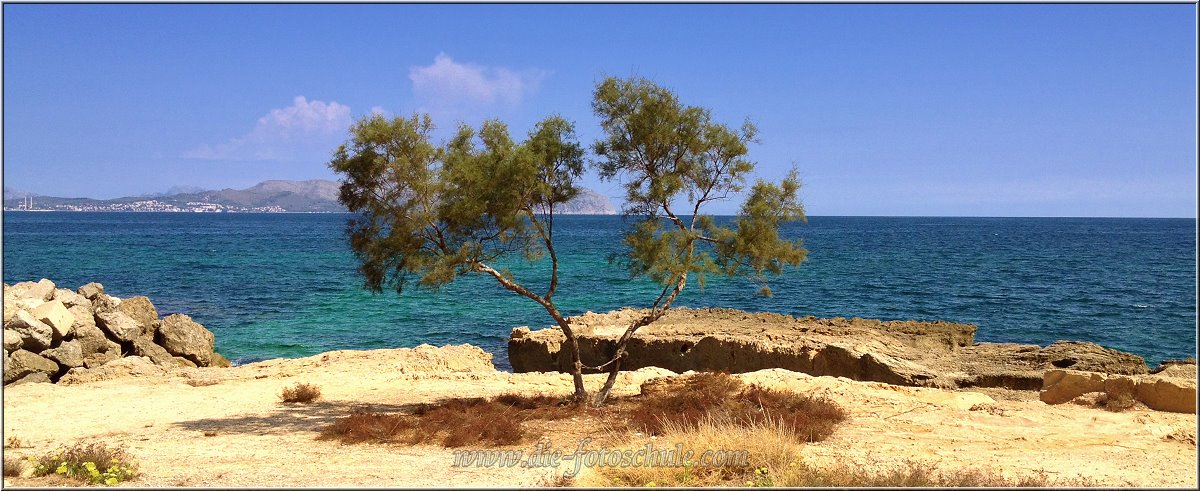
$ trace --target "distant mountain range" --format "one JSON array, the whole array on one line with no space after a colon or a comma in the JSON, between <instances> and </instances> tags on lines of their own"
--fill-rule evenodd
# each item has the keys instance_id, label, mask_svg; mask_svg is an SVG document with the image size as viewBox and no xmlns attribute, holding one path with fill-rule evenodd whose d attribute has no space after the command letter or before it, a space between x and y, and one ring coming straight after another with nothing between
<instances>
[{"instance_id":1,"label":"distant mountain range","mask_svg":"<svg viewBox=\"0 0 1200 491\"><path fill-rule=\"evenodd\" d=\"M308 180L304 181L268 180L246 189L201 190L187 186L176 186L163 193L103 200L87 198L60 198L21 192L8 188L4 188L3 205L6 210L24 209L27 204L25 197L32 197L34 210L67 211L124 211L237 212L346 212L345 208L337 201L340 183L329 180ZM615 210L608 198L585 188L578 197L560 208L558 212L566 214L614 214Z\"/></svg>"}]
</instances>

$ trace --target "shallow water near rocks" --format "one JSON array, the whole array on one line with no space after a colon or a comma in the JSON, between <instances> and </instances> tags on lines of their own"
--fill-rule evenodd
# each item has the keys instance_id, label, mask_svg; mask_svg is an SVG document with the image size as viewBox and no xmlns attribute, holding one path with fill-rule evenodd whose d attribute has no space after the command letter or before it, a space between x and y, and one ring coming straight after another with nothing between
<instances>
[{"instance_id":1,"label":"shallow water near rocks","mask_svg":"<svg viewBox=\"0 0 1200 491\"><path fill-rule=\"evenodd\" d=\"M1089 341L1141 355L1152 365L1163 359L1193 356L1196 348L1196 220L1187 219L864 217L811 217L807 223L787 224L783 236L804 239L809 261L771 281L774 297L760 297L757 285L742 279L709 278L703 290L691 284L677 304L694 307L725 307L803 316L954 321L979 325L976 341L1046 344L1062 339ZM472 343L494 354L497 367L507 369L506 342L512 326L548 326L552 320L538 306L501 288L487 277L467 276L437 292L365 292L345 238L346 214L243 214L4 212L3 219L3 281L10 283L48 278L69 289L97 280L115 297L148 295L161 313L186 312L215 333L218 351L236 362L312 355L323 351ZM658 294L654 284L630 279L624 270L608 262L609 255L620 250L623 219L613 216L558 216L556 233L562 274L556 301L566 315L645 306ZM545 289L546 263L511 263L515 275L538 290Z\"/></svg>"}]
</instances>

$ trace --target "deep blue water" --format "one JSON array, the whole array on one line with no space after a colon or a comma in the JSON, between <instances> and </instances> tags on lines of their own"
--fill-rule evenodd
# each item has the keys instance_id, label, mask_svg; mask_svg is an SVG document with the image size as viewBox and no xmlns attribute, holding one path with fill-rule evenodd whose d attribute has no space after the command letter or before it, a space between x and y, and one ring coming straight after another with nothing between
<instances>
[{"instance_id":1,"label":"deep blue water","mask_svg":"<svg viewBox=\"0 0 1200 491\"><path fill-rule=\"evenodd\" d=\"M775 297L762 298L748 281L711 278L703 291L691 284L677 305L726 307L804 315L953 321L978 324L977 340L1045 344L1062 339L1091 341L1142 355L1152 364L1163 359L1193 356L1196 350L1196 220L1190 219L811 217L807 223L787 225L782 234L805 239L809 261L771 281ZM435 293L372 294L362 289L344 234L345 214L225 214L5 212L3 216L3 280L9 284L46 277L70 289L95 280L117 297L148 295L162 313L186 312L215 333L218 351L235 360L306 356L328 350L473 343L495 354L497 367L507 367L506 339L513 326L541 327L552 323L545 311L484 277L465 277ZM556 234L562 265L557 302L566 315L647 305L657 289L647 281L632 281L606 258L620 243L622 219L608 216L559 217ZM515 265L517 277L537 279L542 265Z\"/></svg>"}]
</instances>

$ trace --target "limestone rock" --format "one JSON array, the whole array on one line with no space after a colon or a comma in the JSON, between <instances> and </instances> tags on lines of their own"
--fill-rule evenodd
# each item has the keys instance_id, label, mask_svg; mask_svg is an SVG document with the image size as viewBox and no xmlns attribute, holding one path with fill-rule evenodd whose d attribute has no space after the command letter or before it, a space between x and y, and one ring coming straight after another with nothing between
<instances>
[{"instance_id":1,"label":"limestone rock","mask_svg":"<svg viewBox=\"0 0 1200 491\"><path fill-rule=\"evenodd\" d=\"M6 327L21 336L22 340L22 347L33 352L39 352L50 347L54 336L54 329L42 322L26 311L18 311L12 322Z\"/></svg>"},{"instance_id":2,"label":"limestone rock","mask_svg":"<svg viewBox=\"0 0 1200 491\"><path fill-rule=\"evenodd\" d=\"M84 357L83 366L89 369L93 368L100 367L116 360L121 359L121 355L119 347L116 349L95 353Z\"/></svg>"},{"instance_id":3,"label":"limestone rock","mask_svg":"<svg viewBox=\"0 0 1200 491\"><path fill-rule=\"evenodd\" d=\"M172 366L186 367L191 368L198 368L197 364L185 358L174 356L172 359Z\"/></svg>"},{"instance_id":4,"label":"limestone rock","mask_svg":"<svg viewBox=\"0 0 1200 491\"><path fill-rule=\"evenodd\" d=\"M211 362L208 366L213 367L227 368L232 366L231 361L225 358L225 357L214 351Z\"/></svg>"},{"instance_id":5,"label":"limestone rock","mask_svg":"<svg viewBox=\"0 0 1200 491\"><path fill-rule=\"evenodd\" d=\"M1048 404L1059 404L1068 402L1082 395L1093 392L1104 392L1104 384L1106 377L1101 373L1059 369L1047 371L1044 376L1043 388L1039 396L1042 401Z\"/></svg>"},{"instance_id":6,"label":"limestone rock","mask_svg":"<svg viewBox=\"0 0 1200 491\"><path fill-rule=\"evenodd\" d=\"M1197 366L1194 360L1168 360L1163 362L1154 370L1150 372L1162 376L1193 379L1191 380L1197 380Z\"/></svg>"},{"instance_id":7,"label":"limestone rock","mask_svg":"<svg viewBox=\"0 0 1200 491\"><path fill-rule=\"evenodd\" d=\"M1044 386L1039 399L1049 404L1058 404L1074 400L1090 393L1100 392L1109 397L1119 397L1123 395L1130 395L1136 400L1155 410L1188 413L1196 413L1196 381L1183 378L1155 375L1131 375L1107 374L1058 369L1047 371L1044 380Z\"/></svg>"},{"instance_id":8,"label":"limestone rock","mask_svg":"<svg viewBox=\"0 0 1200 491\"><path fill-rule=\"evenodd\" d=\"M1196 381L1182 378L1172 377L1146 376L1138 379L1135 391L1135 397L1138 401L1155 410L1194 414L1197 410L1196 402L1197 398Z\"/></svg>"},{"instance_id":9,"label":"limestone rock","mask_svg":"<svg viewBox=\"0 0 1200 491\"><path fill-rule=\"evenodd\" d=\"M128 377L142 377L161 376L166 373L164 368L153 364L148 358L136 356L130 356L115 360L101 366L86 369L78 368L71 369L59 380L59 384L70 384L91 382Z\"/></svg>"},{"instance_id":10,"label":"limestone rock","mask_svg":"<svg viewBox=\"0 0 1200 491\"><path fill-rule=\"evenodd\" d=\"M22 343L22 339L21 335L14 331L8 329L4 329L3 334L3 349L7 352L11 352L21 348Z\"/></svg>"},{"instance_id":11,"label":"limestone rock","mask_svg":"<svg viewBox=\"0 0 1200 491\"><path fill-rule=\"evenodd\" d=\"M117 307L117 311L124 313L141 325L145 333L149 334L153 333L154 324L158 319L158 313L156 309L147 297L143 296L138 296L122 300Z\"/></svg>"},{"instance_id":12,"label":"limestone rock","mask_svg":"<svg viewBox=\"0 0 1200 491\"><path fill-rule=\"evenodd\" d=\"M8 288L6 285L3 295L3 323L6 325L14 318L16 313L19 308L16 304L16 297L10 293Z\"/></svg>"},{"instance_id":13,"label":"limestone rock","mask_svg":"<svg viewBox=\"0 0 1200 491\"><path fill-rule=\"evenodd\" d=\"M75 321L74 317L60 301L56 300L51 300L41 305L30 312L37 319L50 326L53 330L54 340L60 340L66 337L71 333Z\"/></svg>"},{"instance_id":14,"label":"limestone rock","mask_svg":"<svg viewBox=\"0 0 1200 491\"><path fill-rule=\"evenodd\" d=\"M23 298L21 299L17 299L14 303L17 310L21 310L32 311L46 302L39 298Z\"/></svg>"},{"instance_id":15,"label":"limestone rock","mask_svg":"<svg viewBox=\"0 0 1200 491\"><path fill-rule=\"evenodd\" d=\"M200 366L208 366L212 363L215 338L212 333L186 315L182 314L173 314L164 318L158 333L157 340L169 353L188 359Z\"/></svg>"},{"instance_id":16,"label":"limestone rock","mask_svg":"<svg viewBox=\"0 0 1200 491\"><path fill-rule=\"evenodd\" d=\"M83 325L81 324L76 326L73 338L80 345L83 356L89 356L93 354L105 352L109 350L109 341L102 330L93 324L91 325Z\"/></svg>"},{"instance_id":17,"label":"limestone rock","mask_svg":"<svg viewBox=\"0 0 1200 491\"><path fill-rule=\"evenodd\" d=\"M114 297L105 294L101 294L92 299L92 307L94 312L98 314L100 313L116 311L122 301L118 298Z\"/></svg>"},{"instance_id":18,"label":"limestone rock","mask_svg":"<svg viewBox=\"0 0 1200 491\"><path fill-rule=\"evenodd\" d=\"M97 313L96 318L98 326L115 339L124 342L130 342L145 335L147 333L145 328L139 323L124 312L115 311Z\"/></svg>"},{"instance_id":19,"label":"limestone rock","mask_svg":"<svg viewBox=\"0 0 1200 491\"><path fill-rule=\"evenodd\" d=\"M4 383L8 384L28 375L35 373L43 373L48 377L57 373L59 368L58 364L39 355L24 349L16 350L9 358L7 370L4 373Z\"/></svg>"},{"instance_id":20,"label":"limestone rock","mask_svg":"<svg viewBox=\"0 0 1200 491\"><path fill-rule=\"evenodd\" d=\"M78 340L73 340L62 343L59 347L44 351L41 355L56 362L63 367L68 368L80 367L84 365L84 359L82 347Z\"/></svg>"},{"instance_id":21,"label":"limestone rock","mask_svg":"<svg viewBox=\"0 0 1200 491\"><path fill-rule=\"evenodd\" d=\"M149 358L155 365L166 366L176 366L172 356L169 352L162 347L154 343L153 337L147 336L143 336L132 340L132 351L134 355Z\"/></svg>"},{"instance_id":22,"label":"limestone rock","mask_svg":"<svg viewBox=\"0 0 1200 491\"><path fill-rule=\"evenodd\" d=\"M1094 343L1070 341L1058 341L1042 349L1042 354L1046 359L1051 368L1068 368L1072 370L1088 371L1117 374L1134 375L1147 374L1148 370L1142 357L1104 347Z\"/></svg>"},{"instance_id":23,"label":"limestone rock","mask_svg":"<svg viewBox=\"0 0 1200 491\"><path fill-rule=\"evenodd\" d=\"M96 328L94 312L92 311L90 303L86 304L69 307L68 310L72 315L75 321L72 330L76 332L80 329L86 329L89 327Z\"/></svg>"},{"instance_id":24,"label":"limestone rock","mask_svg":"<svg viewBox=\"0 0 1200 491\"><path fill-rule=\"evenodd\" d=\"M6 385L12 386L30 383L50 383L52 382L50 378L46 373L40 372L35 372L24 376Z\"/></svg>"},{"instance_id":25,"label":"limestone rock","mask_svg":"<svg viewBox=\"0 0 1200 491\"><path fill-rule=\"evenodd\" d=\"M102 284L94 282L81 286L77 291L77 293L90 300L94 300L98 297L104 294L104 288Z\"/></svg>"},{"instance_id":26,"label":"limestone rock","mask_svg":"<svg viewBox=\"0 0 1200 491\"><path fill-rule=\"evenodd\" d=\"M51 299L55 290L55 285L50 279L43 279L37 282L19 282L8 288L17 299L34 299L42 301L47 301Z\"/></svg>"},{"instance_id":27,"label":"limestone rock","mask_svg":"<svg viewBox=\"0 0 1200 491\"><path fill-rule=\"evenodd\" d=\"M53 300L58 300L66 307L69 309L76 306L82 305L91 306L91 300L82 295L68 289L64 289L60 288L55 290Z\"/></svg>"}]
</instances>

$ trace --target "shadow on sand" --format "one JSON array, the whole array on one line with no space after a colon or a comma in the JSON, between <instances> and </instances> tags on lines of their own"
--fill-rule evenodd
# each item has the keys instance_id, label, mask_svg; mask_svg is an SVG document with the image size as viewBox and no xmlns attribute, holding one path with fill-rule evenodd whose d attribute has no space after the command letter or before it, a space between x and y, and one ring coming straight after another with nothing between
<instances>
[{"instance_id":1,"label":"shadow on sand","mask_svg":"<svg viewBox=\"0 0 1200 491\"><path fill-rule=\"evenodd\" d=\"M307 404L278 403L276 409L267 413L221 418L207 418L174 423L175 426L185 429L206 432L256 434L260 435L287 434L299 431L307 431L318 433L328 425L355 412L371 412L388 413L411 412L418 404L371 404L319 401Z\"/></svg>"}]
</instances>

